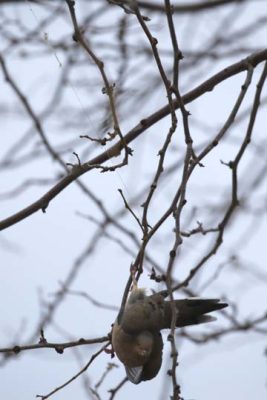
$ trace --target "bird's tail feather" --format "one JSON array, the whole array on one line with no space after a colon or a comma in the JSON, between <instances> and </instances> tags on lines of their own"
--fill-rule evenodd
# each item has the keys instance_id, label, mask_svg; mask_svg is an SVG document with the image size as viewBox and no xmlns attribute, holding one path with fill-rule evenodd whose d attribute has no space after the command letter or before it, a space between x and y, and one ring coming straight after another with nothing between
<instances>
[{"instance_id":1,"label":"bird's tail feather","mask_svg":"<svg viewBox=\"0 0 267 400\"><path fill-rule=\"evenodd\" d=\"M125 365L126 374L131 383L137 384L140 383L142 376L143 368L142 366L136 367L129 367Z\"/></svg>"},{"instance_id":2,"label":"bird's tail feather","mask_svg":"<svg viewBox=\"0 0 267 400\"><path fill-rule=\"evenodd\" d=\"M177 311L177 315L176 326L179 327L210 322L216 320L216 318L205 314L228 307L226 303L220 303L220 299L210 299L188 298L190 299L179 300L175 300L175 303ZM166 306L165 311L165 321L166 327L169 327L171 322L172 317L171 304L170 302L165 302Z\"/></svg>"}]
</instances>

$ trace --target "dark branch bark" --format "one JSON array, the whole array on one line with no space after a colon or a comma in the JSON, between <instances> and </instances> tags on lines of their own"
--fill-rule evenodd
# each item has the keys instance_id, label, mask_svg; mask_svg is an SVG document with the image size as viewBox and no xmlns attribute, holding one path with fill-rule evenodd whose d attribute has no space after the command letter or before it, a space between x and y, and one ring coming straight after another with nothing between
<instances>
[{"instance_id":1,"label":"dark branch bark","mask_svg":"<svg viewBox=\"0 0 267 400\"><path fill-rule=\"evenodd\" d=\"M101 165L105 162L118 155L123 148L123 144L119 141L107 151L103 152L88 162L74 167L70 173L59 181L54 187L38 200L27 207L0 222L0 230L3 230L17 223L38 211L41 210L45 211L48 206L50 201L58 195L63 190L82 175L95 167ZM215 86L227 79L248 69L248 65L255 67L262 62L267 60L267 49L262 50L262 51L255 53L244 59L222 70L183 96L182 100L184 104L189 103L198 98L207 92L212 91ZM141 134L156 123L165 117L170 113L170 107L167 105L149 116L149 117L143 120L125 135L124 142L128 144L137 138ZM174 103L175 109L180 108L177 99Z\"/></svg>"}]
</instances>

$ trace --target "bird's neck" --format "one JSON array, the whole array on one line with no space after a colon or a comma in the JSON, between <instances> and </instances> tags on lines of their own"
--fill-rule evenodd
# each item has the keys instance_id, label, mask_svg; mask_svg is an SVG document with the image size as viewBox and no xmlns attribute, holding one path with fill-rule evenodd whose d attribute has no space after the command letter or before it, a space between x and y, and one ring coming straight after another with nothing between
<instances>
[{"instance_id":1,"label":"bird's neck","mask_svg":"<svg viewBox=\"0 0 267 400\"><path fill-rule=\"evenodd\" d=\"M146 296L145 289L141 288L134 288L134 289L130 294L128 299L127 304L132 304L138 301L143 300Z\"/></svg>"}]
</instances>

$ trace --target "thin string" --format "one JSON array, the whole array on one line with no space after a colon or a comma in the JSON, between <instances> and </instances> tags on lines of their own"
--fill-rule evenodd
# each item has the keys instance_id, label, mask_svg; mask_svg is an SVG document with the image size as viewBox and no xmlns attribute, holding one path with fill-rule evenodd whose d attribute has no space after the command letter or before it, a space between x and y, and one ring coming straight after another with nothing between
<instances>
[{"instance_id":1,"label":"thin string","mask_svg":"<svg viewBox=\"0 0 267 400\"><path fill-rule=\"evenodd\" d=\"M48 46L50 50L53 54L59 67L61 68L63 67L63 63L57 53L52 44L50 43L48 34L49 33L45 32L42 34L44 43ZM85 114L88 121L91 126L95 125L94 124L87 113L86 114L86 109L74 85L70 82L69 81L70 87L81 109ZM33 8L30 0L25 0L26 4L28 5L29 9L33 16L38 25L40 22ZM118 176L120 181L128 195L130 198L130 194L128 189L121 175L117 169L115 171ZM112 158L110 161L113 166L114 164L112 160ZM108 149L107 152L108 154Z\"/></svg>"}]
</instances>

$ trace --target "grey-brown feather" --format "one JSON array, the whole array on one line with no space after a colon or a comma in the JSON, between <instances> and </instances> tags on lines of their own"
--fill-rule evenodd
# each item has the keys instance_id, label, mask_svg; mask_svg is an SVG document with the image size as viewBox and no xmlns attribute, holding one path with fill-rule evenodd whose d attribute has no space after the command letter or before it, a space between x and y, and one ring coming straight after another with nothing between
<instances>
[{"instance_id":1,"label":"grey-brown feather","mask_svg":"<svg viewBox=\"0 0 267 400\"><path fill-rule=\"evenodd\" d=\"M172 311L171 302L164 300L164 297L159 294L154 294L150 296L145 296L144 294L137 293L126 306L124 314L120 323L124 331L130 333L135 333L143 330L154 331L159 331L162 329L170 328L172 317ZM193 298L191 299L175 300L175 304L177 312L176 321L176 326L180 327L208 322L215 319L205 315L208 313L225 308L228 304L224 303L220 303L220 299L199 299Z\"/></svg>"},{"instance_id":2,"label":"grey-brown feather","mask_svg":"<svg viewBox=\"0 0 267 400\"><path fill-rule=\"evenodd\" d=\"M157 293L150 296L146 296L145 290L135 288L130 295L127 303L123 312L117 320L114 325L112 333L112 342L114 350L120 360L124 363L127 375L130 381L137 384L145 380L150 380L156 376L161 366L162 358L163 343L160 330L170 328L172 319L172 305L170 301L166 301L164 295ZM206 314L218 310L228 307L226 303L220 303L220 299L206 299L190 298L192 299L175 300L176 314L176 326L180 327L208 322L212 321L217 318Z\"/></svg>"}]
</instances>

